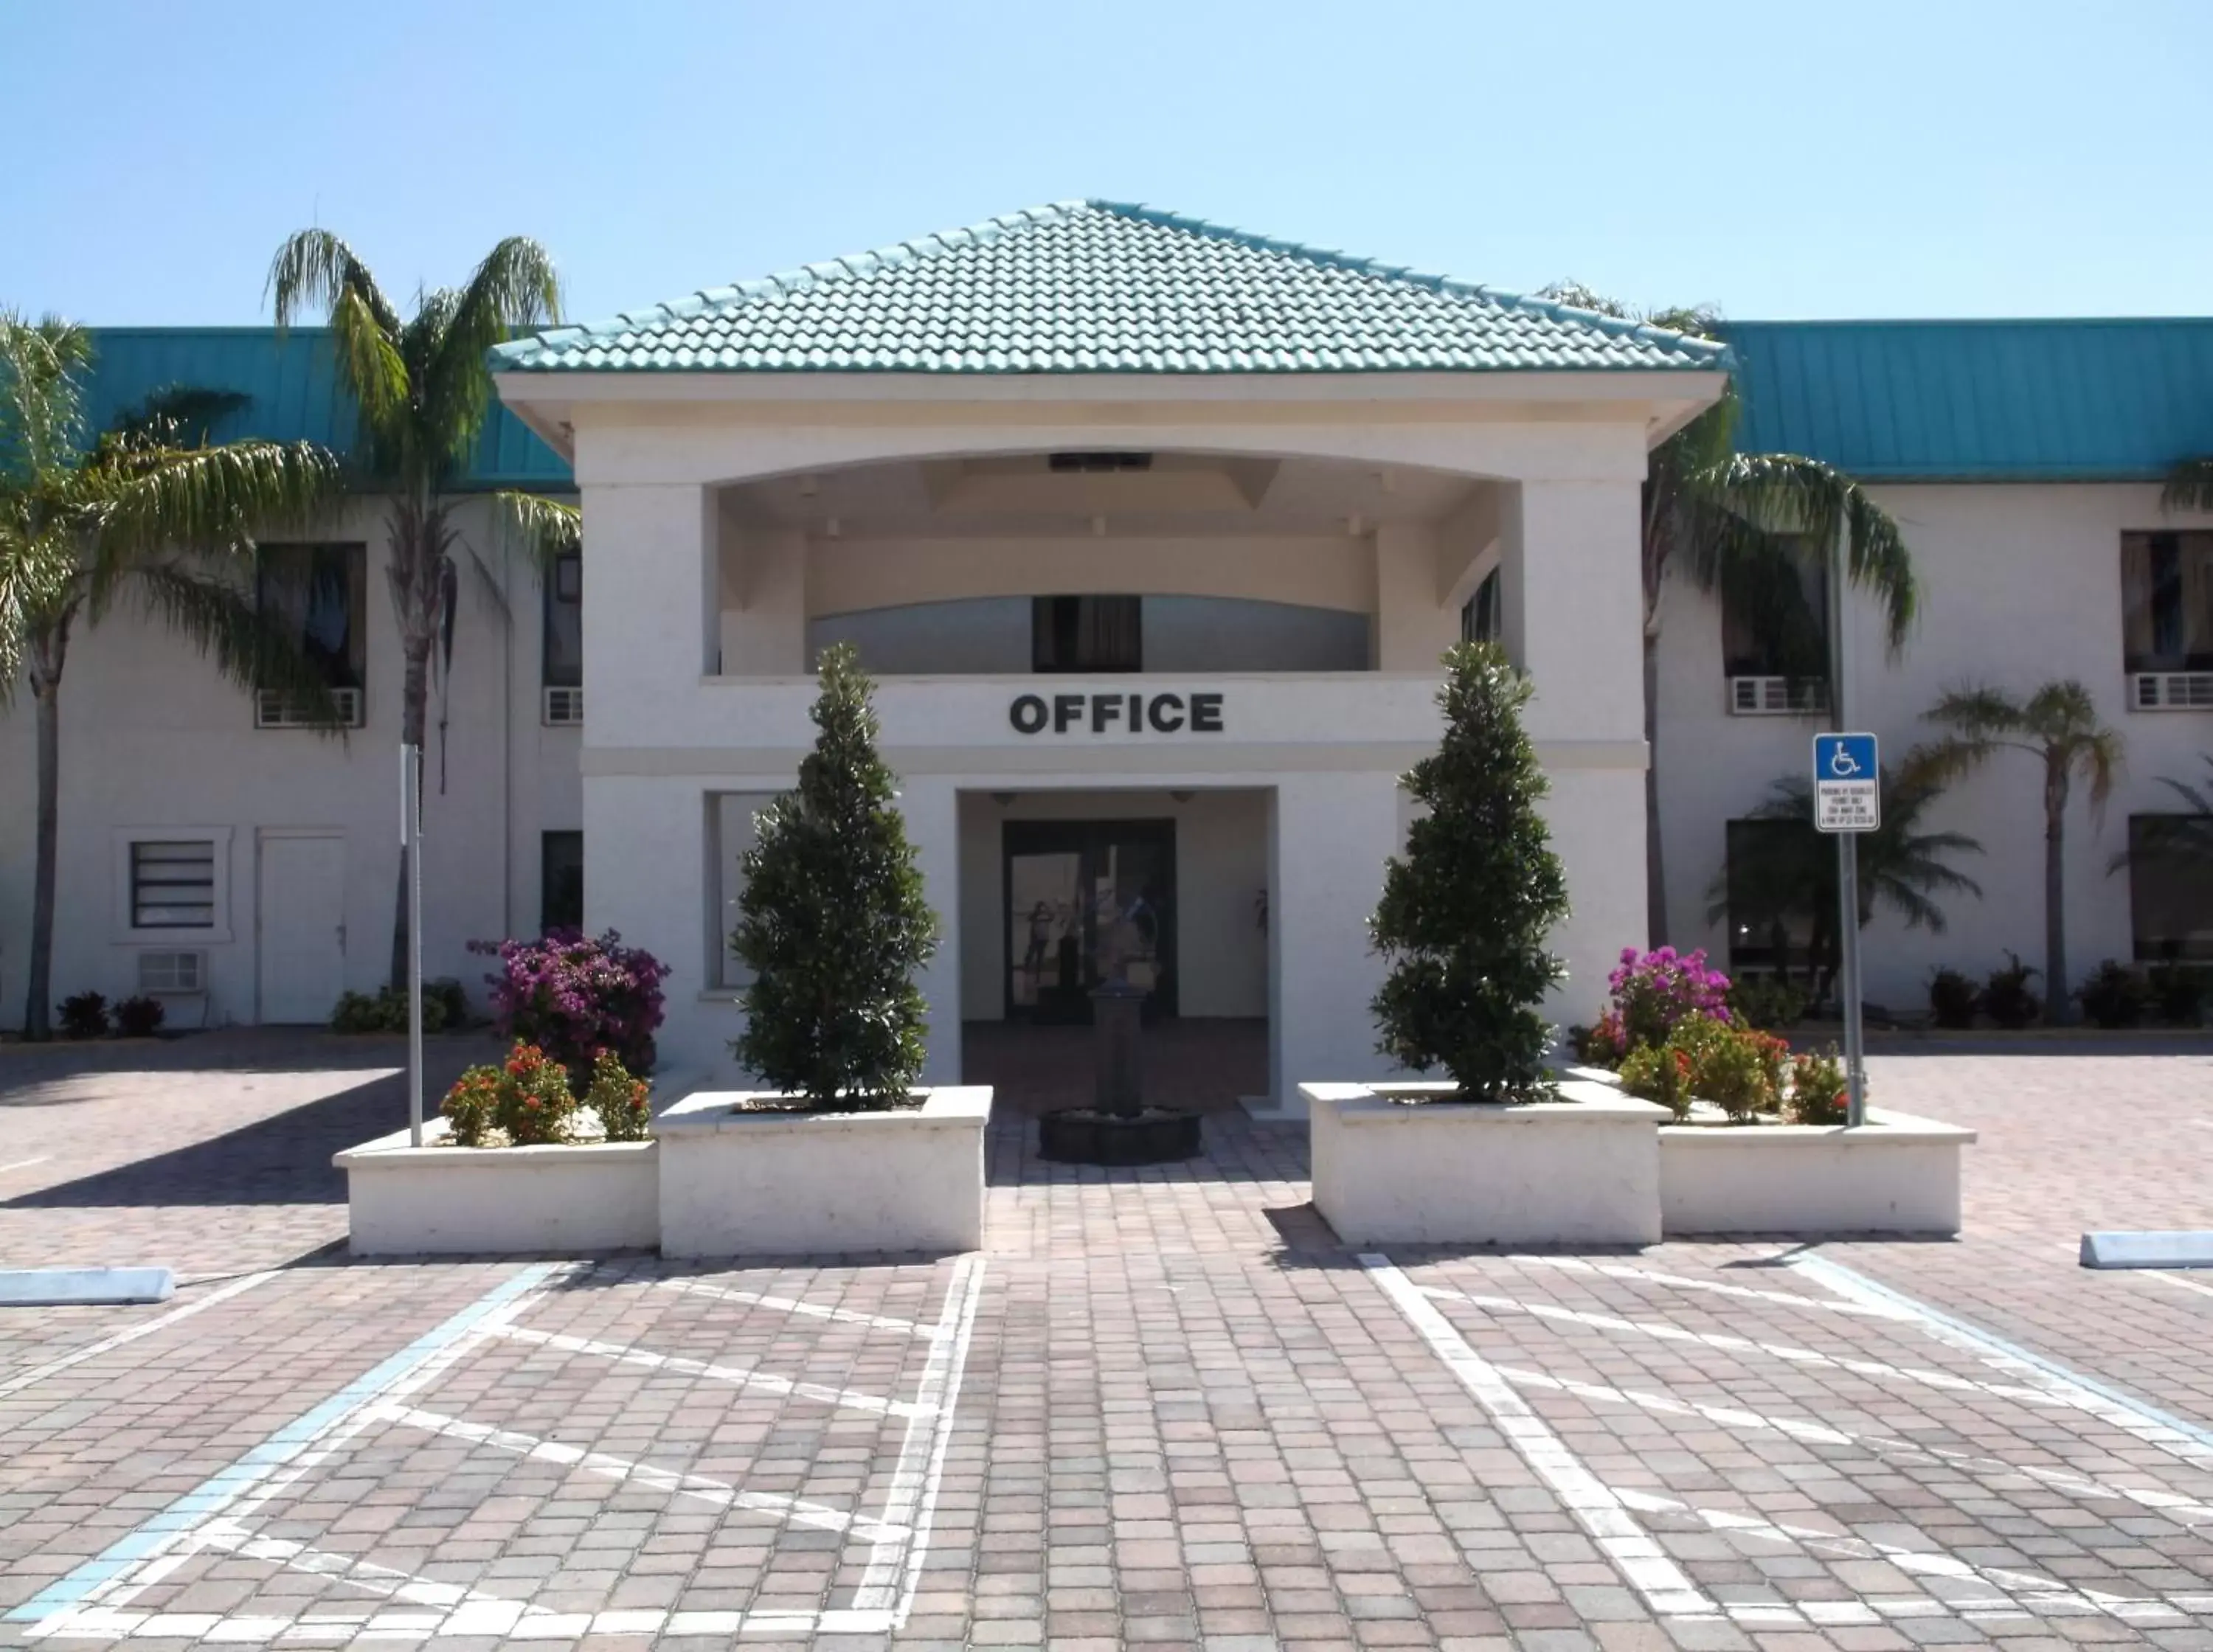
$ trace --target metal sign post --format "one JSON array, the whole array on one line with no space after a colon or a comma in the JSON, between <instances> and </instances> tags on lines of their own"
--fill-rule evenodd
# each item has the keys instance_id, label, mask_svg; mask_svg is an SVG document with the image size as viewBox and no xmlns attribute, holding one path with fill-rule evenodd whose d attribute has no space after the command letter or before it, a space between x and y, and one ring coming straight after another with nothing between
<instances>
[{"instance_id":1,"label":"metal sign post","mask_svg":"<svg viewBox=\"0 0 2213 1652\"><path fill-rule=\"evenodd\" d=\"M1817 830L1837 836L1838 856L1838 905L1840 945L1839 991L1844 1032L1844 1054L1849 1100L1847 1125L1856 1127L1864 1124L1865 1089L1857 889L1856 835L1880 826L1880 771L1877 739L1873 734L1818 734L1812 741L1814 820Z\"/></svg>"},{"instance_id":2,"label":"metal sign post","mask_svg":"<svg viewBox=\"0 0 2213 1652\"><path fill-rule=\"evenodd\" d=\"M420 862L421 827L421 747L403 744L401 753L402 845L406 886L408 935L407 961L409 1016L409 1089L411 1116L410 1146L422 1147L424 1114L422 982L422 879Z\"/></svg>"}]
</instances>

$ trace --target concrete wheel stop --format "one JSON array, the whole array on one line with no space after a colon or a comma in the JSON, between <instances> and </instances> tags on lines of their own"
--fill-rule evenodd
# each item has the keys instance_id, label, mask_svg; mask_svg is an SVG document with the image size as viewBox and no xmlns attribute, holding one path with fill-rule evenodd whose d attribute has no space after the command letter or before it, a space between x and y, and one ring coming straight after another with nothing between
<instances>
[{"instance_id":1,"label":"concrete wheel stop","mask_svg":"<svg viewBox=\"0 0 2213 1652\"><path fill-rule=\"evenodd\" d=\"M1055 1110L1039 1119L1039 1154L1046 1161L1107 1167L1128 1167L1180 1161L1197 1155L1203 1149L1199 1115L1182 1109L1143 1105L1138 1046L1144 991L1119 980L1101 984L1090 994L1094 1009L1096 1100L1093 1106Z\"/></svg>"},{"instance_id":2,"label":"concrete wheel stop","mask_svg":"<svg viewBox=\"0 0 2213 1652\"><path fill-rule=\"evenodd\" d=\"M2178 1268L2213 1268L2213 1231L2088 1232L2081 1239L2080 1263L2083 1267L2094 1269Z\"/></svg>"}]
</instances>

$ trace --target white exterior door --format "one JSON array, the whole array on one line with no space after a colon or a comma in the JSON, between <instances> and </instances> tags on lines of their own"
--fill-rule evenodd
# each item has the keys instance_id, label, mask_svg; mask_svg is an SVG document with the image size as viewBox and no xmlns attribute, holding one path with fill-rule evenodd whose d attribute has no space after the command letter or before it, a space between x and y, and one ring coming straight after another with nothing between
<instances>
[{"instance_id":1,"label":"white exterior door","mask_svg":"<svg viewBox=\"0 0 2213 1652\"><path fill-rule=\"evenodd\" d=\"M344 854L343 838L332 834L265 836L260 840L258 899L259 927L259 1020L265 1023L326 1023L344 986L345 936L344 919Z\"/></svg>"}]
</instances>

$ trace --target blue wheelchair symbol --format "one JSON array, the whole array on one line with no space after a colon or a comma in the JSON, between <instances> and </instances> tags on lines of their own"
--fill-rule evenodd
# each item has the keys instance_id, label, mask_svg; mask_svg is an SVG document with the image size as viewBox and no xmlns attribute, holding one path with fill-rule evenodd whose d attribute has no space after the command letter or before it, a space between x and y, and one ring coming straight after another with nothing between
<instances>
[{"instance_id":1,"label":"blue wheelchair symbol","mask_svg":"<svg viewBox=\"0 0 2213 1652\"><path fill-rule=\"evenodd\" d=\"M1828 734L1814 737L1814 778L1817 783L1826 781L1874 780L1879 774L1876 737L1871 734Z\"/></svg>"}]
</instances>

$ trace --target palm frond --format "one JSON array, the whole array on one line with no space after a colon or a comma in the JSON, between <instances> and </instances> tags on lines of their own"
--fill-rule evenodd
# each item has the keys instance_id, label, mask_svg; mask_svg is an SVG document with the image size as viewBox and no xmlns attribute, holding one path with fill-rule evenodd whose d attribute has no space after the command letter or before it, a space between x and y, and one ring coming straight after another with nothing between
<instances>
[{"instance_id":1,"label":"palm frond","mask_svg":"<svg viewBox=\"0 0 2213 1652\"><path fill-rule=\"evenodd\" d=\"M460 460L479 432L492 394L486 357L491 349L517 332L559 320L561 296L558 275L550 254L540 243L526 236L509 236L493 247L452 301L418 386L425 414L426 438L439 442L452 460Z\"/></svg>"},{"instance_id":2,"label":"palm frond","mask_svg":"<svg viewBox=\"0 0 2213 1652\"><path fill-rule=\"evenodd\" d=\"M2161 492L2161 507L2167 511L2213 511L2213 456L2181 460L2168 473Z\"/></svg>"},{"instance_id":3,"label":"palm frond","mask_svg":"<svg viewBox=\"0 0 2213 1652\"><path fill-rule=\"evenodd\" d=\"M525 553L533 568L542 576L558 558L582 551L582 515L579 507L523 491L501 491L492 494L492 504L501 528Z\"/></svg>"},{"instance_id":4,"label":"palm frond","mask_svg":"<svg viewBox=\"0 0 2213 1652\"><path fill-rule=\"evenodd\" d=\"M71 463L81 439L82 423L82 375L93 357L89 334L82 328L51 315L34 323L10 311L0 310L0 477L15 487L27 485L41 474Z\"/></svg>"},{"instance_id":5,"label":"palm frond","mask_svg":"<svg viewBox=\"0 0 2213 1652\"><path fill-rule=\"evenodd\" d=\"M95 615L104 607L116 580L137 562L175 546L213 556L243 554L259 533L307 528L326 509L338 486L340 470L334 457L314 444L256 440L198 448L161 448L119 452L88 476L100 496L91 543Z\"/></svg>"},{"instance_id":6,"label":"palm frond","mask_svg":"<svg viewBox=\"0 0 2213 1652\"><path fill-rule=\"evenodd\" d=\"M332 333L341 374L371 430L382 430L405 417L411 387L395 344L401 326L397 314L378 287L371 272L344 241L326 229L297 231L280 247L269 271L265 291L273 297L277 325L282 332L302 309L321 308Z\"/></svg>"},{"instance_id":7,"label":"palm frond","mask_svg":"<svg viewBox=\"0 0 2213 1652\"><path fill-rule=\"evenodd\" d=\"M127 577L147 616L187 639L230 680L249 690L269 690L281 694L308 720L334 729L339 726L338 703L320 667L302 651L296 634L262 610L251 588L232 570L198 568L182 559L141 562L131 568Z\"/></svg>"},{"instance_id":8,"label":"palm frond","mask_svg":"<svg viewBox=\"0 0 2213 1652\"><path fill-rule=\"evenodd\" d=\"M252 398L237 391L174 383L156 390L134 406L123 410L112 419L102 440L113 445L131 448L178 448L206 444L216 423L250 405Z\"/></svg>"}]
</instances>

